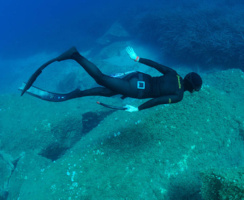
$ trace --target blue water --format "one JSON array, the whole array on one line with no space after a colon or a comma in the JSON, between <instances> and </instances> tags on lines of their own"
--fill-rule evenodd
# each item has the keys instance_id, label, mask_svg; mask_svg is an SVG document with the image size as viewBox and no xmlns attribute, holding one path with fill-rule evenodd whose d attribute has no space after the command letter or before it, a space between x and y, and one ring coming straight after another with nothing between
<instances>
[{"instance_id":1,"label":"blue water","mask_svg":"<svg viewBox=\"0 0 244 200\"><path fill-rule=\"evenodd\" d=\"M212 1L210 0L202 2L195 0L186 1L177 0L173 1L159 0L144 0L140 1L134 0L82 0L60 1L56 0L50 1L46 0L40 1L23 0L25 1L9 0L0 2L0 21L1 27L0 36L1 40L0 47L0 82L1 86L0 90L6 91L6 87L12 79L16 79L16 75L12 75L13 72L22 70L21 66L10 66L8 60L24 59L42 52L50 53L57 52L61 52L74 45L78 47L80 51L86 51L97 45L95 40L100 37L110 28L113 23L119 21L123 26L131 35L132 40L138 40L143 44L150 44L162 50L159 54L165 53L165 57L169 59L173 64L179 64L196 66L203 69L209 69L208 65L225 68L241 68L244 58L244 47L243 43L244 33L242 26L244 17L244 3L239 0ZM195 37L188 35L193 32L196 38L188 44L183 42ZM204 39L208 41L212 40L216 40L216 44L205 42L199 42ZM158 13L156 18L147 17L155 14ZM214 39L210 36L212 32L217 32L212 34ZM202 36L199 34L207 32ZM192 22L195 26L190 26ZM199 24L204 26L199 28ZM19 80L22 77L18 75Z\"/></svg>"},{"instance_id":2,"label":"blue water","mask_svg":"<svg viewBox=\"0 0 244 200\"><path fill-rule=\"evenodd\" d=\"M198 6L200 1L184 1L178 0L167 2L169 1L151 0L153 1L143 0L139 2L135 0L106 0L102 1L96 0L74 0L68 1L62 0L60 1L56 0L50 1L46 0L40 1L23 0L25 1L10 0L8 1L1 1L0 8L1 31L0 34L1 41L0 50L0 57L7 58L15 58L21 56L28 56L33 53L40 51L47 50L51 51L59 48L77 44L78 43L85 48L89 48L97 37L101 36L108 27L114 22L118 20L122 20L128 17L133 21L133 17L137 16L144 12L154 12L154 9L163 9L167 8L170 10L180 8L187 10L195 9L197 3ZM216 5L216 9L219 5L223 6L224 2L228 6L232 6L242 1L213 1L209 1L209 6ZM206 6L208 1L205 1Z\"/></svg>"},{"instance_id":3,"label":"blue water","mask_svg":"<svg viewBox=\"0 0 244 200\"><path fill-rule=\"evenodd\" d=\"M21 1L12 0L2 2L0 7L1 25L2 26L0 35L3 39L0 48L0 53L1 57L15 58L21 56L26 56L36 52L45 50L49 51L56 50L61 47L65 48L75 44L78 42L83 44L84 48L88 48L98 36L100 36L112 23L120 18L123 14L133 3L122 1L111 1L113 0L97 1L80 0L62 1L55 0L53 1L33 1L27 0Z\"/></svg>"}]
</instances>

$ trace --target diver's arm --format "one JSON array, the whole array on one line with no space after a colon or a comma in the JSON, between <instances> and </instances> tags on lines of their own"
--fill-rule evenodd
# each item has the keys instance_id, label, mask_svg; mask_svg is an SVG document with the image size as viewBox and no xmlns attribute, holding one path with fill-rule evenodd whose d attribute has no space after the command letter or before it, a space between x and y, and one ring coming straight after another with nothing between
<instances>
[{"instance_id":1,"label":"diver's arm","mask_svg":"<svg viewBox=\"0 0 244 200\"><path fill-rule=\"evenodd\" d=\"M145 109L153 107L161 104L165 104L176 103L182 100L183 96L177 95L167 95L169 96L164 96L152 99L144 103L138 107L138 109L139 111Z\"/></svg>"},{"instance_id":2,"label":"diver's arm","mask_svg":"<svg viewBox=\"0 0 244 200\"><path fill-rule=\"evenodd\" d=\"M139 59L138 63L139 62L146 65L154 68L160 72L164 74L169 72L173 72L171 71L175 72L176 71L168 67L153 61L148 59L143 58L139 58Z\"/></svg>"},{"instance_id":3,"label":"diver's arm","mask_svg":"<svg viewBox=\"0 0 244 200\"><path fill-rule=\"evenodd\" d=\"M127 46L126 51L132 60L133 60L154 68L160 72L164 74L170 72L174 72L176 71L172 69L163 65L148 59L142 58L139 57L135 52L132 47L128 47Z\"/></svg>"}]
</instances>

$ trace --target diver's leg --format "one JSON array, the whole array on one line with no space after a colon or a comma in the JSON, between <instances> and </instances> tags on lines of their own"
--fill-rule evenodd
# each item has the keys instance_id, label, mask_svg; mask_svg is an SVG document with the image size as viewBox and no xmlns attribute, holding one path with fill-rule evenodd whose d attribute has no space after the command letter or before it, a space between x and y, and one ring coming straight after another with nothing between
<instances>
[{"instance_id":1,"label":"diver's leg","mask_svg":"<svg viewBox=\"0 0 244 200\"><path fill-rule=\"evenodd\" d=\"M69 59L73 59L74 60L78 63L86 70L89 75L95 79L95 81L98 81L104 75L98 68L98 67L79 54L79 53L75 47L73 47L71 48L56 58L57 61L61 61Z\"/></svg>"},{"instance_id":2,"label":"diver's leg","mask_svg":"<svg viewBox=\"0 0 244 200\"><path fill-rule=\"evenodd\" d=\"M136 82L138 81L134 80L137 78L133 78L133 80L129 80L124 78L117 78L111 77L102 73L95 64L94 64L81 55L79 53L75 47L72 47L67 51L62 54L56 58L57 61L61 61L69 59L73 59L83 67L91 77L95 78L94 79L98 84L103 86L115 92L116 93L121 94L128 97L137 97Z\"/></svg>"},{"instance_id":3,"label":"diver's leg","mask_svg":"<svg viewBox=\"0 0 244 200\"><path fill-rule=\"evenodd\" d=\"M129 97L129 96L134 98L135 94L131 87L131 82L126 79L122 78L115 78L104 74L100 71L96 65L91 62L81 55L79 53L75 47L73 47L68 50L56 58L57 61L61 61L69 59L73 59L83 67L91 77L95 78L94 79L98 84L103 86L117 93L122 94Z\"/></svg>"},{"instance_id":4,"label":"diver's leg","mask_svg":"<svg viewBox=\"0 0 244 200\"><path fill-rule=\"evenodd\" d=\"M76 47L72 47L66 51L57 57L56 56L56 61L61 61L65 60L72 59L73 54L78 53L79 55L78 49L77 51Z\"/></svg>"},{"instance_id":5,"label":"diver's leg","mask_svg":"<svg viewBox=\"0 0 244 200\"><path fill-rule=\"evenodd\" d=\"M81 91L80 92L79 94L82 95L79 97L92 96L99 96L110 97L118 94L116 93L111 90L107 88L101 87L96 87L94 88L93 88Z\"/></svg>"},{"instance_id":6,"label":"diver's leg","mask_svg":"<svg viewBox=\"0 0 244 200\"><path fill-rule=\"evenodd\" d=\"M125 78L115 78L104 74L99 70L97 66L82 56L77 52L71 56L71 58L81 65L87 72L98 84L103 86L115 92L116 93L121 94L128 97L137 97L136 85L137 79L136 81L136 77L132 78L129 80Z\"/></svg>"},{"instance_id":7,"label":"diver's leg","mask_svg":"<svg viewBox=\"0 0 244 200\"><path fill-rule=\"evenodd\" d=\"M46 101L59 102L66 101L71 99L83 97L88 96L99 96L110 97L116 95L118 94L106 88L102 87L97 87L81 91L82 90L77 89L69 93L63 94L55 93L43 90L34 86L31 86L26 92L31 95ZM25 86L25 84L24 84L18 89L22 91Z\"/></svg>"}]
</instances>

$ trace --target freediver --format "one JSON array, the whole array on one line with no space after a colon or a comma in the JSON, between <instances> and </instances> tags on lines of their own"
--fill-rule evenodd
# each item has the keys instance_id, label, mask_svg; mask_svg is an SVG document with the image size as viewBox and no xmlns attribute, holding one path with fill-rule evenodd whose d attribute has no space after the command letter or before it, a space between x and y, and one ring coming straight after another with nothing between
<instances>
[{"instance_id":1,"label":"freediver","mask_svg":"<svg viewBox=\"0 0 244 200\"><path fill-rule=\"evenodd\" d=\"M174 70L161 64L159 64L151 60L138 57L132 47L127 47L126 50L131 59L135 61L156 69L164 75L153 77L148 74L137 71L126 73L122 76L110 76L102 73L98 67L80 54L75 47L73 47L59 56L45 63L30 77L29 81L20 88L22 91L21 96L26 92L29 94L46 101L59 102L87 96L100 96L109 97L120 94L122 99L127 97L139 99L145 99L150 98L150 99L138 107L130 105L126 105L122 107L109 106L109 105L98 102L101 105L115 109L124 110L130 112L140 111L149 108L162 104L167 104L180 102L183 98L185 90L191 93L195 91L200 91L202 84L202 79L197 73L193 72L189 73L183 78ZM86 71L101 87L96 87L84 90L77 89L67 94L61 94L49 92L33 86L32 85L45 67L56 61L60 61L69 60L70 58L80 64Z\"/></svg>"}]
</instances>

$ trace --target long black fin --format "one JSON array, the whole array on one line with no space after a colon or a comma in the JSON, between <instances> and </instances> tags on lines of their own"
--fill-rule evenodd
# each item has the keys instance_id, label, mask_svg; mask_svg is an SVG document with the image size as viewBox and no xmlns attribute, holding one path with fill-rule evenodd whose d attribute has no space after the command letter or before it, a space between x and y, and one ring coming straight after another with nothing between
<instances>
[{"instance_id":1,"label":"long black fin","mask_svg":"<svg viewBox=\"0 0 244 200\"><path fill-rule=\"evenodd\" d=\"M53 59L52 59L45 63L35 71L29 79L24 88L22 91L21 96L30 88L37 78L42 72L42 70L52 63L56 61L61 61L65 60L72 59L72 55L77 52L78 53L77 49L75 47L71 47L71 48L63 53L59 56Z\"/></svg>"},{"instance_id":2,"label":"long black fin","mask_svg":"<svg viewBox=\"0 0 244 200\"><path fill-rule=\"evenodd\" d=\"M53 59L49 61L44 64L39 68L35 71L29 79L24 88L22 91L21 96L30 88L37 78L42 72L42 70L48 66L50 64L56 61L57 61L56 57L55 59Z\"/></svg>"}]
</instances>

